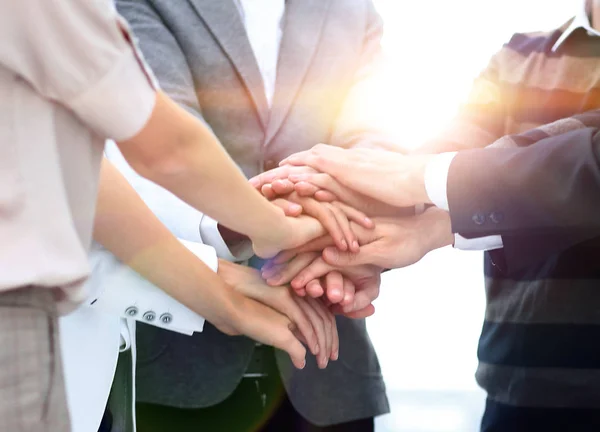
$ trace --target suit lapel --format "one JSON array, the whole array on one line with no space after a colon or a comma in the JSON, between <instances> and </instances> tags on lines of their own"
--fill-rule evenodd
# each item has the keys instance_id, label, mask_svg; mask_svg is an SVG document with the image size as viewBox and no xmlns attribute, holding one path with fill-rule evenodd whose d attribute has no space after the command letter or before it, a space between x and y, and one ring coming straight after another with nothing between
<instances>
[{"instance_id":1,"label":"suit lapel","mask_svg":"<svg viewBox=\"0 0 600 432\"><path fill-rule=\"evenodd\" d=\"M270 142L281 127L301 86L312 60L320 40L323 25L325 21L331 0L287 0L285 13L283 35L279 55L275 92L273 102L273 106L266 134L266 144Z\"/></svg>"},{"instance_id":2,"label":"suit lapel","mask_svg":"<svg viewBox=\"0 0 600 432\"><path fill-rule=\"evenodd\" d=\"M195 9L238 72L254 103L263 127L266 128L269 116L269 111L266 99L263 80L251 47L238 9L233 0L189 0Z\"/></svg>"}]
</instances>

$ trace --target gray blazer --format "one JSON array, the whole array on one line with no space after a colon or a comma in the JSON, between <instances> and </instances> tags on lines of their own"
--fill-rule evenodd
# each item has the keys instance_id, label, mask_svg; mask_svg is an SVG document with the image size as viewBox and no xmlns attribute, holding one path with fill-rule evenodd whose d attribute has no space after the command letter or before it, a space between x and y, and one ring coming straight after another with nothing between
<instances>
[{"instance_id":1,"label":"gray blazer","mask_svg":"<svg viewBox=\"0 0 600 432\"><path fill-rule=\"evenodd\" d=\"M260 73L234 0L117 0L117 7L133 28L147 61L153 69L163 90L196 116L206 122L248 177L274 167L284 157L322 142L348 147L361 142L386 142L384 138L356 118L354 106L379 58L382 23L370 0L287 0L274 103L269 111ZM211 406L224 400L234 391L246 369L254 348L254 342L244 337L227 337L208 324L203 333L189 337L147 326L139 325L138 332L137 396L139 401L188 408ZM363 321L340 318L338 322L340 337L340 359L321 372L311 358L303 371L294 370L286 356L278 352L278 364L289 396L296 409L314 424L326 425L388 413L389 408L379 364Z\"/></svg>"}]
</instances>

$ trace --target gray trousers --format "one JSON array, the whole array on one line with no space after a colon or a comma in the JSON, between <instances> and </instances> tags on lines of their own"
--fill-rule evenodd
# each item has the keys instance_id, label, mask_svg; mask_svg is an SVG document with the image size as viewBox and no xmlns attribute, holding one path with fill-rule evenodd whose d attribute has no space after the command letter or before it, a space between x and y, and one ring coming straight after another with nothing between
<instances>
[{"instance_id":1,"label":"gray trousers","mask_svg":"<svg viewBox=\"0 0 600 432\"><path fill-rule=\"evenodd\" d=\"M21 289L0 293L0 432L70 432L70 421L67 406L58 333L58 318L52 289L31 287Z\"/></svg>"}]
</instances>

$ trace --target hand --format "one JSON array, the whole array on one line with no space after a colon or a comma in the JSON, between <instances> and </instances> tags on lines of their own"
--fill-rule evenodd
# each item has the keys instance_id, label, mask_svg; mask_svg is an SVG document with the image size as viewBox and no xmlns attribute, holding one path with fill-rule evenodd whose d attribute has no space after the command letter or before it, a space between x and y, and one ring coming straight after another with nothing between
<instances>
[{"instance_id":1,"label":"hand","mask_svg":"<svg viewBox=\"0 0 600 432\"><path fill-rule=\"evenodd\" d=\"M289 177L287 181L300 196L313 196L317 201L332 202L342 202L347 205L372 217L392 217L405 216L414 214L414 207L396 207L370 197L350 189L344 186L328 174L322 173L306 173L304 174L294 174ZM273 189L279 191L289 188L288 184L281 184L275 188L275 184Z\"/></svg>"},{"instance_id":2,"label":"hand","mask_svg":"<svg viewBox=\"0 0 600 432\"><path fill-rule=\"evenodd\" d=\"M319 144L310 150L292 155L282 161L280 165L306 166L331 175L341 184L351 189L392 206L399 207L409 207L417 204L429 202L429 198L425 189L424 180L425 167L433 156L429 155L421 155L407 156L397 153L374 149L344 149L327 145Z\"/></svg>"},{"instance_id":3,"label":"hand","mask_svg":"<svg viewBox=\"0 0 600 432\"><path fill-rule=\"evenodd\" d=\"M353 302L354 298L354 287L350 280L344 277L338 272L331 272L320 280L315 280L308 284L306 288L296 290L297 295L304 296L308 293L311 297L316 298L326 295L327 301L331 304L340 304L344 306ZM284 263L275 264L271 261L264 265L262 269L262 276L270 286L278 286L289 282L305 268L321 256L321 248L314 251L302 253L292 257Z\"/></svg>"},{"instance_id":4,"label":"hand","mask_svg":"<svg viewBox=\"0 0 600 432\"><path fill-rule=\"evenodd\" d=\"M319 296L323 295L322 287L319 291L314 281L317 281L324 276L333 273L338 273L343 275L344 279L351 281L351 285L345 285L344 289L353 290L353 301L342 304L335 305L333 310L338 313L342 313L352 318L356 318L369 316L374 313L374 308L372 302L378 297L381 280L381 268L371 265L365 265L350 267L339 267L329 264L319 257L293 278L291 282L292 286L297 292L301 292L304 287L310 296Z\"/></svg>"},{"instance_id":5,"label":"hand","mask_svg":"<svg viewBox=\"0 0 600 432\"><path fill-rule=\"evenodd\" d=\"M373 217L382 216L397 216L403 211L407 212L412 209L399 209L361 194L342 185L328 174L321 173L309 167L285 165L261 174L249 180L255 187L262 192L264 196L271 200L296 192L300 197L313 197L320 202L342 202L356 210ZM287 211L286 214L293 215Z\"/></svg>"},{"instance_id":6,"label":"hand","mask_svg":"<svg viewBox=\"0 0 600 432\"><path fill-rule=\"evenodd\" d=\"M293 188L283 193L276 192L272 194L270 189L274 182L287 179L291 175L296 174L315 173L319 172L314 169L306 166L299 166L285 165L262 173L250 179L249 183L270 200L279 195L286 195L291 192ZM282 183L279 186L286 184Z\"/></svg>"},{"instance_id":7,"label":"hand","mask_svg":"<svg viewBox=\"0 0 600 432\"><path fill-rule=\"evenodd\" d=\"M292 249L300 246L308 242L325 234L327 232L319 221L311 217L304 215L296 217L283 216L278 226L268 227L264 227L264 237L252 239L252 244L255 254L262 258L271 258L283 250Z\"/></svg>"},{"instance_id":8,"label":"hand","mask_svg":"<svg viewBox=\"0 0 600 432\"><path fill-rule=\"evenodd\" d=\"M337 360L339 351L339 340L334 316L321 301L310 298L305 299L297 297L288 286L271 287L265 284L256 270L221 260L219 264L219 275L238 292L251 299L261 303L288 317L298 331L300 339L305 342L313 354L317 356L317 362L321 368L326 367L329 360Z\"/></svg>"},{"instance_id":9,"label":"hand","mask_svg":"<svg viewBox=\"0 0 600 432\"><path fill-rule=\"evenodd\" d=\"M283 252L273 259L271 264L274 268L288 262L297 255L312 252L323 251L323 257L325 261L335 266L347 266L367 264L371 264L384 268L401 268L415 263L432 250L453 244L454 238L451 229L449 213L436 208L430 208L420 215L401 218L378 218L374 220L376 225L374 230L365 230L358 226L353 226L361 245L359 253L349 253L341 252L332 247L332 240L327 236L321 237L296 249Z\"/></svg>"},{"instance_id":10,"label":"hand","mask_svg":"<svg viewBox=\"0 0 600 432\"><path fill-rule=\"evenodd\" d=\"M363 213L351 207L341 203L337 203L319 202L312 198L299 196L296 192L291 192L286 199L302 207L303 213L318 220L328 232L339 249L343 251L349 250L357 253L360 247L355 234L351 228L350 222L354 222L359 225L370 230L374 227L372 220Z\"/></svg>"},{"instance_id":11,"label":"hand","mask_svg":"<svg viewBox=\"0 0 600 432\"><path fill-rule=\"evenodd\" d=\"M361 311L370 306L371 301L378 297L381 268L371 265L366 265L350 267L344 267L332 265L324 261L320 254L320 249L316 248L319 252L307 252L301 253L284 263L269 264L263 268L263 277L266 277L269 285L287 284L292 281L292 286L299 296L308 296L316 298L326 295L330 303L340 306L337 310L341 310L345 313ZM377 283L373 284L375 275Z\"/></svg>"}]
</instances>

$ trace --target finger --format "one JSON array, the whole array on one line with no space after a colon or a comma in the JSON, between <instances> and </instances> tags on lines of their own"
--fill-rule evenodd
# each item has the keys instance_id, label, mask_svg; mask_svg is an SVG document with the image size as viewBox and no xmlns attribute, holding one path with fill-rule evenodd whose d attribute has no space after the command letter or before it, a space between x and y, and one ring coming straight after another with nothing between
<instances>
[{"instance_id":1,"label":"finger","mask_svg":"<svg viewBox=\"0 0 600 432\"><path fill-rule=\"evenodd\" d=\"M303 287L310 281L320 278L328 273L337 269L325 262L322 257L316 259L296 276L291 283L295 289Z\"/></svg>"},{"instance_id":2,"label":"finger","mask_svg":"<svg viewBox=\"0 0 600 432\"><path fill-rule=\"evenodd\" d=\"M321 202L331 202L336 201L339 199L336 195L329 191L323 190L318 190L314 195L315 199ZM297 183L297 185L301 184L302 182L301 183Z\"/></svg>"},{"instance_id":3,"label":"finger","mask_svg":"<svg viewBox=\"0 0 600 432\"><path fill-rule=\"evenodd\" d=\"M264 184L261 188L260 190L262 195L269 200L274 200L277 196L277 194L273 191L272 186L270 183L268 184Z\"/></svg>"},{"instance_id":4,"label":"finger","mask_svg":"<svg viewBox=\"0 0 600 432\"><path fill-rule=\"evenodd\" d=\"M307 183L311 185L315 194L320 190L327 191L336 196L338 200L346 202L351 198L351 193L353 193L343 186L329 174L320 172L315 172L311 173L294 173L289 175L289 180L296 184L295 189L298 185ZM301 189L309 190L309 186L300 186Z\"/></svg>"},{"instance_id":5,"label":"finger","mask_svg":"<svg viewBox=\"0 0 600 432\"><path fill-rule=\"evenodd\" d=\"M299 255L287 264L277 270L274 274L270 272L267 273L267 284L274 286L280 286L288 283L315 260L319 257L319 253L314 252L304 253Z\"/></svg>"},{"instance_id":6,"label":"finger","mask_svg":"<svg viewBox=\"0 0 600 432\"><path fill-rule=\"evenodd\" d=\"M325 305L327 314L331 322L332 328L332 347L330 359L336 362L339 358L339 335L337 326L337 322L335 316Z\"/></svg>"},{"instance_id":7,"label":"finger","mask_svg":"<svg viewBox=\"0 0 600 432\"><path fill-rule=\"evenodd\" d=\"M319 187L312 184L308 182L299 182L295 184L294 185L294 190L301 196L313 197L317 192L321 190Z\"/></svg>"},{"instance_id":8,"label":"finger","mask_svg":"<svg viewBox=\"0 0 600 432\"><path fill-rule=\"evenodd\" d=\"M375 225L372 219L362 212L339 201L336 201L331 204L337 208L344 213L348 220L352 221L367 229L372 229Z\"/></svg>"},{"instance_id":9,"label":"finger","mask_svg":"<svg viewBox=\"0 0 600 432\"><path fill-rule=\"evenodd\" d=\"M310 303L305 298L294 298L294 299L303 312L308 318L313 328L313 330L317 338L317 361L320 367L325 361L327 349L327 341L325 331L325 324L321 317Z\"/></svg>"},{"instance_id":10,"label":"finger","mask_svg":"<svg viewBox=\"0 0 600 432\"><path fill-rule=\"evenodd\" d=\"M371 243L360 248L359 252L355 253L354 252L340 251L336 248L332 247L328 247L323 250L322 256L324 261L329 264L336 267L344 267L361 265L366 264L370 264L369 259L371 254L373 255L373 249L372 245L377 243ZM371 256L374 260L375 258Z\"/></svg>"},{"instance_id":11,"label":"finger","mask_svg":"<svg viewBox=\"0 0 600 432\"><path fill-rule=\"evenodd\" d=\"M329 359L335 361L339 358L339 337L335 315L332 313L324 302L325 298L323 298L316 300L319 306L319 310L326 321L331 337L331 346L330 350Z\"/></svg>"},{"instance_id":12,"label":"finger","mask_svg":"<svg viewBox=\"0 0 600 432\"><path fill-rule=\"evenodd\" d=\"M283 210L286 216L294 217L298 216L302 213L303 209L301 205L297 203L286 200L286 199L279 198L271 201L271 203Z\"/></svg>"},{"instance_id":13,"label":"finger","mask_svg":"<svg viewBox=\"0 0 600 432\"><path fill-rule=\"evenodd\" d=\"M306 166L314 168L320 171L326 171L326 169L332 169L335 171L340 165L341 155L343 154L344 150L338 147L322 144L318 144L308 151L300 152L292 155L284 159L280 164L280 166L288 165L297 166Z\"/></svg>"},{"instance_id":14,"label":"finger","mask_svg":"<svg viewBox=\"0 0 600 432\"><path fill-rule=\"evenodd\" d=\"M287 332L278 337L272 345L275 347L288 353L295 367L303 370L306 365L306 349L298 339L294 335L295 328L290 324Z\"/></svg>"},{"instance_id":15,"label":"finger","mask_svg":"<svg viewBox=\"0 0 600 432\"><path fill-rule=\"evenodd\" d=\"M376 283L371 283L356 291L353 304L348 306L343 307L345 313L347 313L361 310L365 308L371 304L375 300L376 300L379 294L379 285Z\"/></svg>"},{"instance_id":16,"label":"finger","mask_svg":"<svg viewBox=\"0 0 600 432\"><path fill-rule=\"evenodd\" d=\"M274 193L281 196L283 195L287 195L293 192L294 192L294 183L293 183L287 179L282 179L280 180L274 180L272 184L271 182L272 189Z\"/></svg>"},{"instance_id":17,"label":"finger","mask_svg":"<svg viewBox=\"0 0 600 432\"><path fill-rule=\"evenodd\" d=\"M332 353L333 339L333 333L331 321L328 316L329 312L320 301L312 298L307 298L307 301L319 316L323 325L325 340L325 345L319 353L319 367L325 369L327 366Z\"/></svg>"},{"instance_id":18,"label":"finger","mask_svg":"<svg viewBox=\"0 0 600 432\"><path fill-rule=\"evenodd\" d=\"M343 300L345 295L344 290L344 279L341 273L337 271L332 271L325 276L326 296L330 302L334 304L339 303ZM308 285L307 290L308 292Z\"/></svg>"},{"instance_id":19,"label":"finger","mask_svg":"<svg viewBox=\"0 0 600 432\"><path fill-rule=\"evenodd\" d=\"M343 306L347 306L353 304L354 300L355 290L356 290L355 285L350 279L346 278L345 277L343 283L344 289L343 287L344 295L342 301L339 303Z\"/></svg>"},{"instance_id":20,"label":"finger","mask_svg":"<svg viewBox=\"0 0 600 432\"><path fill-rule=\"evenodd\" d=\"M318 220L333 239L336 245L340 250L344 251L348 250L349 245L339 221L332 209L333 208L326 203L320 203L313 199L296 197L298 196L290 195L290 200L303 206L304 213Z\"/></svg>"},{"instance_id":21,"label":"finger","mask_svg":"<svg viewBox=\"0 0 600 432\"><path fill-rule=\"evenodd\" d=\"M342 231L349 251L354 252L358 252L360 249L358 241L356 236L350 226L350 222L342 210L329 203L320 204L330 209L336 220L338 225Z\"/></svg>"},{"instance_id":22,"label":"finger","mask_svg":"<svg viewBox=\"0 0 600 432\"><path fill-rule=\"evenodd\" d=\"M258 319L244 319L241 324L243 329L242 333L251 337L255 340L280 349L288 353L294 365L299 369L304 369L306 362L306 349L294 334L296 327L288 318L268 307L258 303L254 315L258 315Z\"/></svg>"},{"instance_id":23,"label":"finger","mask_svg":"<svg viewBox=\"0 0 600 432\"><path fill-rule=\"evenodd\" d=\"M259 190L261 189L263 185L273 183L275 180L288 178L289 175L293 173L300 173L315 172L315 170L309 167L296 167L290 165L286 166L282 166L268 171L260 174L250 179L249 182L252 186Z\"/></svg>"},{"instance_id":24,"label":"finger","mask_svg":"<svg viewBox=\"0 0 600 432\"><path fill-rule=\"evenodd\" d=\"M334 242L330 235L325 235L313 240L310 242L298 248L286 251L284 251L279 254L272 260L274 264L280 264L285 263L289 261L297 255L301 253L310 252L320 252L324 249L330 246L334 246Z\"/></svg>"},{"instance_id":25,"label":"finger","mask_svg":"<svg viewBox=\"0 0 600 432\"><path fill-rule=\"evenodd\" d=\"M295 299L295 293L292 292L291 288L287 288L285 292L284 307L285 313L288 317L297 327L297 331L308 347L313 355L317 355L319 351L319 345L316 333L309 317L303 310Z\"/></svg>"},{"instance_id":26,"label":"finger","mask_svg":"<svg viewBox=\"0 0 600 432\"><path fill-rule=\"evenodd\" d=\"M314 298L318 298L323 296L325 292L320 280L319 279L315 279L306 284L306 292L309 297Z\"/></svg>"}]
</instances>

